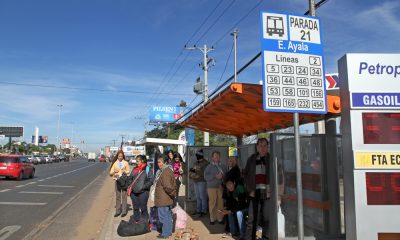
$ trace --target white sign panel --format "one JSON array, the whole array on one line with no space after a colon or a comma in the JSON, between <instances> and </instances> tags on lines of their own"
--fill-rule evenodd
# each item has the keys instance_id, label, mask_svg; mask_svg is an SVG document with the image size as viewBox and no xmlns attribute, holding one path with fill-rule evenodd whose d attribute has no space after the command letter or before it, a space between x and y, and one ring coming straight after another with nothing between
<instances>
[{"instance_id":1,"label":"white sign panel","mask_svg":"<svg viewBox=\"0 0 400 240\"><path fill-rule=\"evenodd\" d=\"M285 112L326 113L326 97L322 47L320 33L320 28L319 19L312 17L298 16L286 14L270 13L263 12L261 17L262 23L262 40L261 38L262 51L264 91L264 110L269 111Z\"/></svg>"}]
</instances>

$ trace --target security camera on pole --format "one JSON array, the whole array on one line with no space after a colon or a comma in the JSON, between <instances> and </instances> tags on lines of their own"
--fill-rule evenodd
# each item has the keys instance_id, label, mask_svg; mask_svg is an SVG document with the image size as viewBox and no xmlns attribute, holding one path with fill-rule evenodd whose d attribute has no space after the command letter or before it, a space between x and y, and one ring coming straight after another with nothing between
<instances>
[{"instance_id":1,"label":"security camera on pole","mask_svg":"<svg viewBox=\"0 0 400 240\"><path fill-rule=\"evenodd\" d=\"M208 63L213 61L214 60L210 58L209 60L207 57L207 53L215 49L213 47L209 48L208 49L206 43L203 48L194 46L192 47L186 47L185 45L185 49L190 50L196 50L194 49L200 50L203 54L203 61L204 81L203 100L203 104L205 104L208 100ZM204 146L209 146L209 134L208 132L204 132Z\"/></svg>"}]
</instances>

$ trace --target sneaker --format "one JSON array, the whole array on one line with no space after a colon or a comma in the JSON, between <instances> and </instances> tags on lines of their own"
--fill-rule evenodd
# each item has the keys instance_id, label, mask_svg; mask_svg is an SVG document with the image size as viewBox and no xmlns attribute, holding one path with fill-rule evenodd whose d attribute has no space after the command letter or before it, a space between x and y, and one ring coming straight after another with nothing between
<instances>
[{"instance_id":1,"label":"sneaker","mask_svg":"<svg viewBox=\"0 0 400 240\"><path fill-rule=\"evenodd\" d=\"M223 234L222 237L223 238L227 238L232 236L231 233L227 232Z\"/></svg>"},{"instance_id":2,"label":"sneaker","mask_svg":"<svg viewBox=\"0 0 400 240\"><path fill-rule=\"evenodd\" d=\"M210 225L214 225L215 223L215 221L210 221Z\"/></svg>"},{"instance_id":3,"label":"sneaker","mask_svg":"<svg viewBox=\"0 0 400 240\"><path fill-rule=\"evenodd\" d=\"M121 213L118 213L118 212L114 214L114 217L118 217Z\"/></svg>"},{"instance_id":4,"label":"sneaker","mask_svg":"<svg viewBox=\"0 0 400 240\"><path fill-rule=\"evenodd\" d=\"M157 237L157 239L169 239L169 236L162 236L160 233Z\"/></svg>"},{"instance_id":5,"label":"sneaker","mask_svg":"<svg viewBox=\"0 0 400 240\"><path fill-rule=\"evenodd\" d=\"M195 212L190 215L196 217L197 216L201 216L202 213L200 212Z\"/></svg>"},{"instance_id":6,"label":"sneaker","mask_svg":"<svg viewBox=\"0 0 400 240\"><path fill-rule=\"evenodd\" d=\"M123 217L124 217L128 214L126 213L124 213L120 216Z\"/></svg>"}]
</instances>

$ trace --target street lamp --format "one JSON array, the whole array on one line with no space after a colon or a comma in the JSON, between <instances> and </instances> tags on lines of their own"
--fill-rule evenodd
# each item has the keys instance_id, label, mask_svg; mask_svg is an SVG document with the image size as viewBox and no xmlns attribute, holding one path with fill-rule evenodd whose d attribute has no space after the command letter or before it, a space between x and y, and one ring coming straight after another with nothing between
<instances>
[{"instance_id":1,"label":"street lamp","mask_svg":"<svg viewBox=\"0 0 400 240\"><path fill-rule=\"evenodd\" d=\"M59 108L58 121L57 137L57 142L59 146L59 153L61 149L60 133L60 122L61 110L63 106L62 104L56 106Z\"/></svg>"}]
</instances>

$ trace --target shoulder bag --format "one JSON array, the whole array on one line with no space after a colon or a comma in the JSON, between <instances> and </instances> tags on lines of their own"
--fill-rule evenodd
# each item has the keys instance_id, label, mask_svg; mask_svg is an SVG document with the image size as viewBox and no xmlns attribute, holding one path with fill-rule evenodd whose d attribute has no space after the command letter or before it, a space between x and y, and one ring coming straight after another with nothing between
<instances>
[{"instance_id":1,"label":"shoulder bag","mask_svg":"<svg viewBox=\"0 0 400 240\"><path fill-rule=\"evenodd\" d=\"M132 184L129 185L127 191L127 195L130 196L132 192L132 189L134 184L138 179L143 172L142 170L138 175L133 181Z\"/></svg>"}]
</instances>

